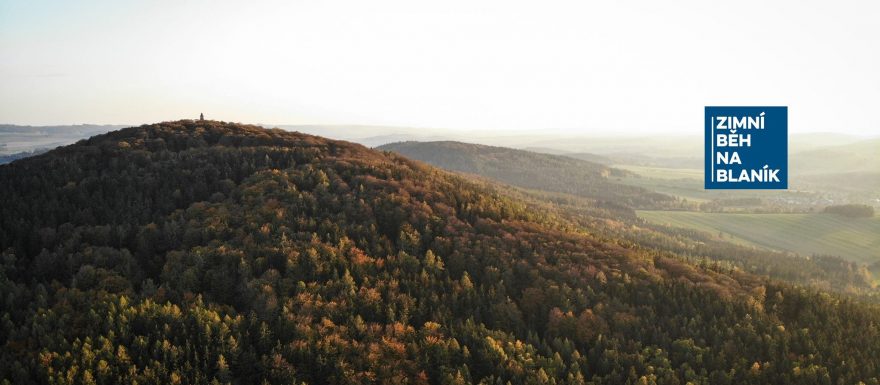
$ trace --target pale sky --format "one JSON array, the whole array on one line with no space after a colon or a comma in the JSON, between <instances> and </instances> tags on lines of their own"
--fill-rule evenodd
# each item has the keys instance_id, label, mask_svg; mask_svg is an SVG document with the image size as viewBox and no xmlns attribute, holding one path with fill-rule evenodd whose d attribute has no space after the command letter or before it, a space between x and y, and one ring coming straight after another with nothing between
<instances>
[{"instance_id":1,"label":"pale sky","mask_svg":"<svg viewBox=\"0 0 880 385\"><path fill-rule=\"evenodd\" d=\"M475 1L162 1L82 1L0 0L0 123L29 124L117 123L134 124L195 117L202 111L212 119L269 124L367 124L450 128L454 131L552 129L581 134L621 134L701 133L704 105L789 105L790 132L828 131L857 134L880 134L880 126L872 118L880 102L880 1Z\"/></svg>"}]
</instances>

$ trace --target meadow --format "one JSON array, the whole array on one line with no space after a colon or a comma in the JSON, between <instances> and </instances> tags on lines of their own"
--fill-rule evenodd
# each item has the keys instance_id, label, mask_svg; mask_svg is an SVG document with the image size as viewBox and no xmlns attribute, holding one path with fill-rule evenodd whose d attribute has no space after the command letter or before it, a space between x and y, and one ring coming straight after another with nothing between
<instances>
[{"instance_id":1,"label":"meadow","mask_svg":"<svg viewBox=\"0 0 880 385\"><path fill-rule=\"evenodd\" d=\"M723 238L736 243L748 244L769 249L795 252L807 256L816 254L833 255L857 262L870 263L880 261L880 217L866 218L848 218L831 214L743 214L672 211L637 211L638 215L650 222L654 223L694 229L721 234Z\"/></svg>"}]
</instances>

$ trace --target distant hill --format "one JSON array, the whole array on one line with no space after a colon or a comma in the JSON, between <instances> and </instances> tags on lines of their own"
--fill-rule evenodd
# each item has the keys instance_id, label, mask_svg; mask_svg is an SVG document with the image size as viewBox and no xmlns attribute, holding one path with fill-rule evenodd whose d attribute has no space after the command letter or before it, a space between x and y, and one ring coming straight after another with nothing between
<instances>
[{"instance_id":1,"label":"distant hill","mask_svg":"<svg viewBox=\"0 0 880 385\"><path fill-rule=\"evenodd\" d=\"M50 149L44 148L40 148L30 151L26 151L5 155L0 155L0 164L5 164L17 160L47 152Z\"/></svg>"},{"instance_id":2,"label":"distant hill","mask_svg":"<svg viewBox=\"0 0 880 385\"><path fill-rule=\"evenodd\" d=\"M840 192L846 194L851 202L868 203L880 208L880 138L862 140L851 144L828 146L791 154L789 170L796 188L824 191Z\"/></svg>"},{"instance_id":3,"label":"distant hill","mask_svg":"<svg viewBox=\"0 0 880 385\"><path fill-rule=\"evenodd\" d=\"M880 137L847 144L817 148L792 154L792 162L790 169L792 173L806 175L870 172L880 174Z\"/></svg>"},{"instance_id":4,"label":"distant hill","mask_svg":"<svg viewBox=\"0 0 880 385\"><path fill-rule=\"evenodd\" d=\"M3 383L90 384L507 384L682 384L877 383L880 364L880 309L861 300L774 280L709 260L687 261L708 253L691 237L653 237L644 224L590 216L577 197L558 197L555 205L528 200L521 191L470 179L391 153L310 135L232 123L185 120L120 129L0 167L0 377ZM604 168L593 165L579 176L602 177ZM644 232L644 245L621 235ZM577 207L570 213L560 211L567 201Z\"/></svg>"},{"instance_id":5,"label":"distant hill","mask_svg":"<svg viewBox=\"0 0 880 385\"><path fill-rule=\"evenodd\" d=\"M5 159L9 161L20 158L31 152L49 149L59 146L69 144L88 137L125 127L118 125L94 125L90 124L46 126L29 126L5 124L0 124L0 156L18 155Z\"/></svg>"},{"instance_id":6,"label":"distant hill","mask_svg":"<svg viewBox=\"0 0 880 385\"><path fill-rule=\"evenodd\" d=\"M439 129L393 126L357 125L281 125L277 126L265 126L268 128L277 127L282 129L350 141L369 147L374 147L394 142L414 140L426 141L431 140L448 140L452 137L447 131Z\"/></svg>"},{"instance_id":7,"label":"distant hill","mask_svg":"<svg viewBox=\"0 0 880 385\"><path fill-rule=\"evenodd\" d=\"M537 152L579 157L573 154L586 153L589 157L600 156L607 158L611 162L599 161L601 163L612 165L628 165L653 167L701 169L703 164L703 137L696 135L673 135L668 135L636 137L551 137L536 139L524 145L514 144L513 147L527 147L541 149ZM873 140L851 135L832 133L803 133L799 134L791 134L789 140L789 152L794 162L801 153L833 147L843 148L849 145L859 146L861 142ZM827 168L834 168L833 164Z\"/></svg>"},{"instance_id":8,"label":"distant hill","mask_svg":"<svg viewBox=\"0 0 880 385\"><path fill-rule=\"evenodd\" d=\"M544 154L557 155L584 160L606 166L614 164L614 160L608 157L600 155L588 153L581 153L571 152L541 147L526 147L521 150Z\"/></svg>"},{"instance_id":9,"label":"distant hill","mask_svg":"<svg viewBox=\"0 0 880 385\"><path fill-rule=\"evenodd\" d=\"M518 187L571 194L599 200L612 201L619 204L641 207L656 207L675 203L673 198L636 187L615 183L614 179L628 175L627 171L608 167L597 163L560 155L544 154L508 148L449 141L440 142L402 142L389 144L377 147L382 150L391 151L446 169L478 175L498 180Z\"/></svg>"},{"instance_id":10,"label":"distant hill","mask_svg":"<svg viewBox=\"0 0 880 385\"><path fill-rule=\"evenodd\" d=\"M93 135L106 132L125 127L124 125L101 125L89 124L67 125L33 126L27 125L0 124L0 134L34 134L57 135L69 136L80 135Z\"/></svg>"},{"instance_id":11,"label":"distant hill","mask_svg":"<svg viewBox=\"0 0 880 385\"><path fill-rule=\"evenodd\" d=\"M789 143L789 153L798 153L818 149L825 147L846 145L856 143L865 139L865 138L853 135L828 132L815 132L811 133L806 133L790 134Z\"/></svg>"},{"instance_id":12,"label":"distant hill","mask_svg":"<svg viewBox=\"0 0 880 385\"><path fill-rule=\"evenodd\" d=\"M546 147L523 147L522 150L538 153L554 155L567 155L572 154L572 152Z\"/></svg>"}]
</instances>

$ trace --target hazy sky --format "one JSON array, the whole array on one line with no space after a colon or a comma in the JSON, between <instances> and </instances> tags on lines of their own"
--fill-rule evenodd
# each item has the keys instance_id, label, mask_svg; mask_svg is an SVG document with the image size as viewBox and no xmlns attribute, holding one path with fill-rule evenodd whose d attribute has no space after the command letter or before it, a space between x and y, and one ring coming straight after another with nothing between
<instances>
[{"instance_id":1,"label":"hazy sky","mask_svg":"<svg viewBox=\"0 0 880 385\"><path fill-rule=\"evenodd\" d=\"M202 111L211 119L274 124L347 123L511 130L551 128L586 134L702 133L703 105L789 105L791 132L821 131L878 134L880 127L872 117L880 104L880 1L534 1L250 1L79 1L0 0L0 123L35 124L91 123L143 123L197 116Z\"/></svg>"}]
</instances>

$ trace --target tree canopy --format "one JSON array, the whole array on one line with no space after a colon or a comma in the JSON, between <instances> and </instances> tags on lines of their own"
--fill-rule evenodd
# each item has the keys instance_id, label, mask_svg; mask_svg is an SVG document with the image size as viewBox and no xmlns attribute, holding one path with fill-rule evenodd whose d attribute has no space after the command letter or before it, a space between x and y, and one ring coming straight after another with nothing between
<instances>
[{"instance_id":1,"label":"tree canopy","mask_svg":"<svg viewBox=\"0 0 880 385\"><path fill-rule=\"evenodd\" d=\"M418 384L601 384L880 383L880 308L865 301L772 279L712 261L690 262L682 246L664 245L668 237L644 245L622 236L633 225L592 216L595 211L556 210L489 182L466 179L400 156L313 136L232 123L186 120L122 129L0 167L0 320L0 378L4 383L109 384L413 383Z\"/></svg>"}]
</instances>

